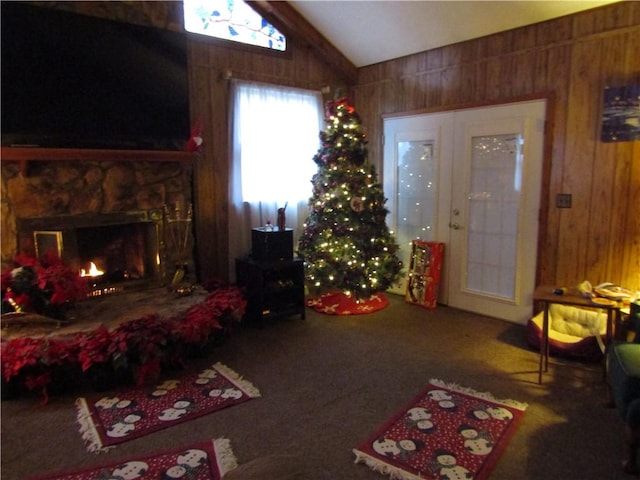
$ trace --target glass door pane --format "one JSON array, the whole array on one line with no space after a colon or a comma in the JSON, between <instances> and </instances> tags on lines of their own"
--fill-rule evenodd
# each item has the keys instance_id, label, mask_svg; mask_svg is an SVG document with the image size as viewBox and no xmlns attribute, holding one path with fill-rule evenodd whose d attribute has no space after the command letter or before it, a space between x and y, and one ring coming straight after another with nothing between
<instances>
[{"instance_id":1,"label":"glass door pane","mask_svg":"<svg viewBox=\"0 0 640 480\"><path fill-rule=\"evenodd\" d=\"M397 239L402 246L410 244L412 239L431 240L432 225L435 217L435 200L436 188L434 175L435 169L433 155L434 146L432 141L402 141L397 144L398 151L397 184L396 201Z\"/></svg>"},{"instance_id":2,"label":"glass door pane","mask_svg":"<svg viewBox=\"0 0 640 480\"><path fill-rule=\"evenodd\" d=\"M463 288L468 291L500 297L511 301L515 300L515 292L517 252L517 239L522 183L522 136L518 134L503 134L505 135L477 136L471 139L470 186L467 198L467 236L466 283Z\"/></svg>"},{"instance_id":3,"label":"glass door pane","mask_svg":"<svg viewBox=\"0 0 640 480\"><path fill-rule=\"evenodd\" d=\"M435 163L434 153L435 149L434 140L408 140L401 136L396 141L396 149L395 153L396 163L393 179L393 187L385 193L390 194L391 226L400 247L398 254L404 265L405 273L410 261L412 245L412 241L416 239L427 241L433 240L437 204L436 199L437 181L435 177L437 169ZM397 287L391 288L392 292L404 295L406 288L406 275Z\"/></svg>"}]
</instances>

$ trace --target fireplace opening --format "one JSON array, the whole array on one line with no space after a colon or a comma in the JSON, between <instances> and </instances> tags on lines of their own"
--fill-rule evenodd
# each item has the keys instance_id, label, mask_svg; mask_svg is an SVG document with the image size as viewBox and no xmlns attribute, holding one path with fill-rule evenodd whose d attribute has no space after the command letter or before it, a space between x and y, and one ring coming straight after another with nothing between
<instances>
[{"instance_id":1,"label":"fireplace opening","mask_svg":"<svg viewBox=\"0 0 640 480\"><path fill-rule=\"evenodd\" d=\"M152 236L153 225L142 223L134 223L111 226L103 226L88 228L80 228L76 230L78 260L81 270L85 272L85 276L97 287L104 285L112 287L116 284L123 282L139 282L155 276L155 269L157 262Z\"/></svg>"},{"instance_id":2,"label":"fireplace opening","mask_svg":"<svg viewBox=\"0 0 640 480\"><path fill-rule=\"evenodd\" d=\"M22 251L32 251L38 258L53 248L67 265L86 277L89 288L89 296L93 297L135 289L149 288L161 283L161 268L160 235L162 223L162 214L155 212L128 212L113 214L105 214L91 217L75 216L23 219L19 223L19 240Z\"/></svg>"}]
</instances>

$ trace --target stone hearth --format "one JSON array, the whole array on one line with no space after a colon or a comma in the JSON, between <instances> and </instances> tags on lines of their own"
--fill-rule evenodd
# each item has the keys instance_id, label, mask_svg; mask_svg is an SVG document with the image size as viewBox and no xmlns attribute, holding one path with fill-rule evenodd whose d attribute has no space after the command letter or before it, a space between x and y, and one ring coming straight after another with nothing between
<instances>
[{"instance_id":1,"label":"stone hearth","mask_svg":"<svg viewBox=\"0 0 640 480\"><path fill-rule=\"evenodd\" d=\"M141 318L150 315L158 315L162 318L171 318L179 315L205 299L208 293L202 287L196 287L191 294L182 296L160 287L137 291L127 292L84 300L74 305L68 313L66 321L59 327L55 321L39 319L32 316L26 315L23 322L20 317L7 317L3 318L2 338L3 342L22 337L70 337L79 332L89 332L97 329L100 325L104 325L111 330L120 324Z\"/></svg>"}]
</instances>

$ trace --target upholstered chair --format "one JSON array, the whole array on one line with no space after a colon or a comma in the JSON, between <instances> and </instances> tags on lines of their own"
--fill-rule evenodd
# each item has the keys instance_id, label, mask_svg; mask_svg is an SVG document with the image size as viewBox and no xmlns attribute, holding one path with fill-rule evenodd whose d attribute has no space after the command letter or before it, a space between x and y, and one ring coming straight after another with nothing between
<instances>
[{"instance_id":1,"label":"upholstered chair","mask_svg":"<svg viewBox=\"0 0 640 480\"><path fill-rule=\"evenodd\" d=\"M615 343L609 348L607 356L607 378L611 405L617 409L624 423L624 431L626 448L623 470L628 473L638 473L638 465L637 456L640 443L640 301L632 302L628 321L630 327L635 332L630 341Z\"/></svg>"}]
</instances>

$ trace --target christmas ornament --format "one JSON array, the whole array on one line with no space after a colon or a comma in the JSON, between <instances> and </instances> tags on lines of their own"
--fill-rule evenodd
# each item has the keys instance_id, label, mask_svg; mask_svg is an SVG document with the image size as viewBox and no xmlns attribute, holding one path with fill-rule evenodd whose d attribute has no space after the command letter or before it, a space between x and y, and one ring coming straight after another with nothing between
<instances>
[{"instance_id":1,"label":"christmas ornament","mask_svg":"<svg viewBox=\"0 0 640 480\"><path fill-rule=\"evenodd\" d=\"M350 205L352 210L359 213L363 211L365 207L363 202L361 198L355 197L351 199Z\"/></svg>"}]
</instances>

